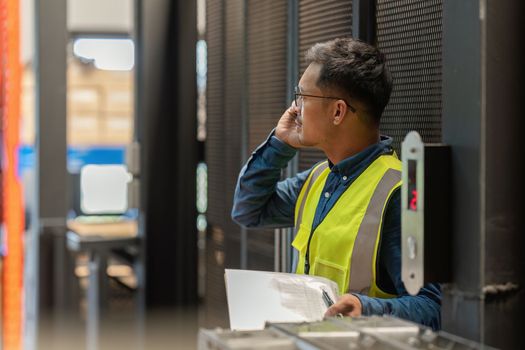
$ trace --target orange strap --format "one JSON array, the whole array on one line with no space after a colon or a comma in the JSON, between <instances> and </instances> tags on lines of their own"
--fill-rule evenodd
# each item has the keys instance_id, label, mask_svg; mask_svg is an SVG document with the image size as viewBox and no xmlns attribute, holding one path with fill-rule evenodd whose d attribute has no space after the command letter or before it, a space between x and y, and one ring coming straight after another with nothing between
<instances>
[{"instance_id":1,"label":"orange strap","mask_svg":"<svg viewBox=\"0 0 525 350\"><path fill-rule=\"evenodd\" d=\"M0 81L0 98L2 134L2 163L1 167L2 177L2 215L7 255L4 259L2 275L2 330L3 348L17 350L22 348L22 316L23 268L23 235L24 221L22 195L22 188L17 174L18 164L19 130L21 108L20 104L21 86L20 39L19 0L0 0L0 56L1 60Z\"/></svg>"}]
</instances>

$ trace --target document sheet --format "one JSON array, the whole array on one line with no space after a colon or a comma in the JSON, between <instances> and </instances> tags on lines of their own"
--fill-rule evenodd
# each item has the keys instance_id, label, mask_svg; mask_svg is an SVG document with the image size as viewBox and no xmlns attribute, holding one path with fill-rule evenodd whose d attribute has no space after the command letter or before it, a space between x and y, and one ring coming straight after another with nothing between
<instances>
[{"instance_id":1,"label":"document sheet","mask_svg":"<svg viewBox=\"0 0 525 350\"><path fill-rule=\"evenodd\" d=\"M324 290L333 301L337 301L337 283L322 277L296 274L242 270L226 269L225 274L226 289L231 330L246 330L263 329L266 322L306 322L322 320L328 307L325 302L322 294Z\"/></svg>"}]
</instances>

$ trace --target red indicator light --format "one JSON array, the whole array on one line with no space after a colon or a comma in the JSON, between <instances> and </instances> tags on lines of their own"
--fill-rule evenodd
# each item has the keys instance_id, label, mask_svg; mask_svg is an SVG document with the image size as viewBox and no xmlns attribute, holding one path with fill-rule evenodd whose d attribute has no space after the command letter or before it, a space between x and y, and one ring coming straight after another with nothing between
<instances>
[{"instance_id":1,"label":"red indicator light","mask_svg":"<svg viewBox=\"0 0 525 350\"><path fill-rule=\"evenodd\" d=\"M409 204L409 208L414 211L418 210L417 209L417 202L418 194L417 190L412 190L410 199Z\"/></svg>"},{"instance_id":2,"label":"red indicator light","mask_svg":"<svg viewBox=\"0 0 525 350\"><path fill-rule=\"evenodd\" d=\"M408 200L406 205L408 210L417 211L418 188L417 183L417 161L415 160L409 159L407 165L407 170L408 174L407 179L407 196Z\"/></svg>"}]
</instances>

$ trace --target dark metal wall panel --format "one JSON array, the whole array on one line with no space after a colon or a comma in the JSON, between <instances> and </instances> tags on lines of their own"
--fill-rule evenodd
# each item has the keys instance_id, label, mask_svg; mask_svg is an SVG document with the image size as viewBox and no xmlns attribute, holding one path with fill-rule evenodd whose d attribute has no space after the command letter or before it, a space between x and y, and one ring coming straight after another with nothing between
<instances>
[{"instance_id":1,"label":"dark metal wall panel","mask_svg":"<svg viewBox=\"0 0 525 350\"><path fill-rule=\"evenodd\" d=\"M269 133L276 125L280 117L287 106L286 95L287 84L286 77L287 61L287 2L280 0L247 0L247 43L248 94L247 98L248 140L247 150L248 155L262 142L266 139ZM247 235L248 245L247 244L248 254L247 258L248 268L259 270L274 270L274 230L250 230Z\"/></svg>"},{"instance_id":2,"label":"dark metal wall panel","mask_svg":"<svg viewBox=\"0 0 525 350\"><path fill-rule=\"evenodd\" d=\"M395 0L377 0L377 44L379 48L387 57L387 64L392 74L394 81L394 86L389 103L383 114L381 122L381 132L394 138L394 146L399 153L401 140L409 131L414 130L418 131L422 137L424 142L441 142L441 73L442 61L441 57L442 47L442 0Z\"/></svg>"},{"instance_id":3,"label":"dark metal wall panel","mask_svg":"<svg viewBox=\"0 0 525 350\"><path fill-rule=\"evenodd\" d=\"M300 74L302 74L307 67L304 57L305 52L316 43L325 41L340 37L350 36L352 29L352 0L304 0L299 2L299 46ZM299 171L307 169L317 162L325 158L324 154L320 151L311 149L300 150L299 157Z\"/></svg>"}]
</instances>

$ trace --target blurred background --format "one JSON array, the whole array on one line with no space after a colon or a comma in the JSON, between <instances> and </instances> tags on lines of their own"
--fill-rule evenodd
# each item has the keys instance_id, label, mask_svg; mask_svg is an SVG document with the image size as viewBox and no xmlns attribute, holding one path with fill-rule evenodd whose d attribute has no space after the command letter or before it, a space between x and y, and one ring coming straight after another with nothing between
<instances>
[{"instance_id":1,"label":"blurred background","mask_svg":"<svg viewBox=\"0 0 525 350\"><path fill-rule=\"evenodd\" d=\"M289 271L291 230L243 230L229 218L238 171L258 144L263 142L293 98L293 88L306 67L302 54L315 43L350 35L378 46L385 54L394 78L394 90L382 120L382 132L393 137L398 155L403 137L411 130L417 130L425 142L451 144L453 151L453 252L442 252L452 260L453 280L444 288L443 323L445 331L501 348L518 349L524 342L517 332L525 310L522 249L521 206L518 194L523 188L518 158L523 67L518 52L521 41L522 6L519 1L447 0L0 0L0 101L1 281L0 332L2 349L196 349L198 328L229 327L224 282L224 268ZM306 169L324 157L319 151L301 150L282 175L289 176ZM517 287L490 295L484 287L508 283Z\"/></svg>"}]
</instances>

